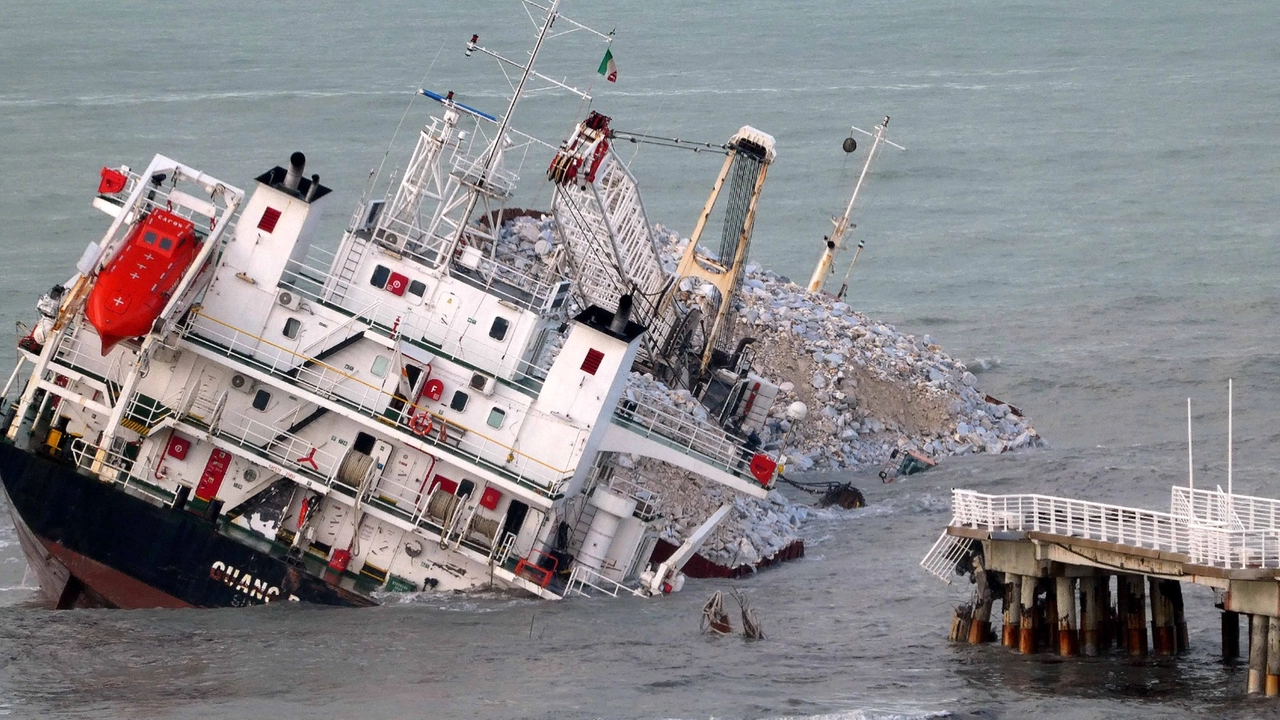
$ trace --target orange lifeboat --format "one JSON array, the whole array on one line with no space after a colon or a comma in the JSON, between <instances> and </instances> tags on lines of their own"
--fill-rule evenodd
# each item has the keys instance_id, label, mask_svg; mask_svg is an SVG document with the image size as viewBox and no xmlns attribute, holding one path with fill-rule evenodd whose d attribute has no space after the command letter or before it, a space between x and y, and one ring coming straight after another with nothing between
<instances>
[{"instance_id":1,"label":"orange lifeboat","mask_svg":"<svg viewBox=\"0 0 1280 720\"><path fill-rule=\"evenodd\" d=\"M104 357L121 340L146 334L169 300L173 291L194 259L198 246L193 223L166 210L154 209L132 231L121 248L100 274L86 301L86 316L100 335Z\"/></svg>"}]
</instances>

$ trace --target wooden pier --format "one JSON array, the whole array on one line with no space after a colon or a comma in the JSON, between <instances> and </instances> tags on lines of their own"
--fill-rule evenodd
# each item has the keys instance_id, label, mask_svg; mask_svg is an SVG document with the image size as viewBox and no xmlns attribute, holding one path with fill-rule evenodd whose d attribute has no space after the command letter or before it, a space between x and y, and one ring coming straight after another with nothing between
<instances>
[{"instance_id":1,"label":"wooden pier","mask_svg":"<svg viewBox=\"0 0 1280 720\"><path fill-rule=\"evenodd\" d=\"M1054 652L1063 656L1092 656L1116 650L1132 655L1176 655L1189 646L1182 590L1183 582L1211 587L1222 614L1221 637L1224 660L1240 657L1240 616L1248 618L1248 693L1280 697L1280 500L1228 494L1218 491L1173 486L1169 513L1040 495L988 495L965 490L953 490L953 520L920 564L947 583L960 574L974 579L973 601L957 608L950 636L953 641L977 644L996 641L1021 653ZM989 619L998 600L1002 611L1000 632L994 632Z\"/></svg>"}]
</instances>

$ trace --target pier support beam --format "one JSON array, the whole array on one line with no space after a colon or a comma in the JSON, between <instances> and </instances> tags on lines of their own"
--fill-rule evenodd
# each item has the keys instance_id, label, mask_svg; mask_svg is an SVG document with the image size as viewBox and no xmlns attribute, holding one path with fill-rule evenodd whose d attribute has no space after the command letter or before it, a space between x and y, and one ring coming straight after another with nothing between
<instances>
[{"instance_id":1,"label":"pier support beam","mask_svg":"<svg viewBox=\"0 0 1280 720\"><path fill-rule=\"evenodd\" d=\"M1111 575L1104 574L1097 579L1097 600L1095 605L1098 618L1098 652L1106 652L1113 646L1115 637L1114 622L1114 610L1112 605L1111 582Z\"/></svg>"},{"instance_id":2,"label":"pier support beam","mask_svg":"<svg viewBox=\"0 0 1280 720\"><path fill-rule=\"evenodd\" d=\"M1185 612L1185 608L1182 591L1182 582L1168 580L1164 587L1164 593L1170 604L1173 615L1176 651L1185 653L1189 648L1189 635Z\"/></svg>"},{"instance_id":3,"label":"pier support beam","mask_svg":"<svg viewBox=\"0 0 1280 720\"><path fill-rule=\"evenodd\" d=\"M1166 594L1166 582L1158 578L1150 577L1149 582L1151 614L1151 646L1156 655L1173 655L1176 651L1176 634L1174 628L1173 607Z\"/></svg>"},{"instance_id":4,"label":"pier support beam","mask_svg":"<svg viewBox=\"0 0 1280 720\"><path fill-rule=\"evenodd\" d=\"M1035 621L1037 610L1035 606L1037 583L1038 578L1033 576L1022 576L1020 586L1020 617L1019 638L1018 649L1021 654L1033 654L1036 648L1035 627Z\"/></svg>"},{"instance_id":5,"label":"pier support beam","mask_svg":"<svg viewBox=\"0 0 1280 720\"><path fill-rule=\"evenodd\" d=\"M1265 696L1270 697L1280 696L1280 618L1270 616L1268 623L1267 662L1265 682Z\"/></svg>"},{"instance_id":6,"label":"pier support beam","mask_svg":"<svg viewBox=\"0 0 1280 720\"><path fill-rule=\"evenodd\" d=\"M1146 583L1142 575L1128 575L1124 577L1128 592L1127 615L1127 641L1126 646L1129 656L1142 656L1148 653L1148 641L1146 623Z\"/></svg>"},{"instance_id":7,"label":"pier support beam","mask_svg":"<svg viewBox=\"0 0 1280 720\"><path fill-rule=\"evenodd\" d=\"M1265 615L1249 614L1250 636L1247 690L1248 694L1259 694L1263 692L1267 663L1267 653L1269 629L1269 620Z\"/></svg>"},{"instance_id":8,"label":"pier support beam","mask_svg":"<svg viewBox=\"0 0 1280 720\"><path fill-rule=\"evenodd\" d=\"M1098 599L1099 577L1083 577L1078 580L1079 589L1080 645L1084 656L1096 656L1099 652L1099 627L1100 619Z\"/></svg>"},{"instance_id":9,"label":"pier support beam","mask_svg":"<svg viewBox=\"0 0 1280 720\"><path fill-rule=\"evenodd\" d=\"M1223 610L1221 617L1222 657L1223 661L1234 661L1240 657L1240 632L1239 613L1227 610Z\"/></svg>"},{"instance_id":10,"label":"pier support beam","mask_svg":"<svg viewBox=\"0 0 1280 720\"><path fill-rule=\"evenodd\" d=\"M1075 578L1062 576L1055 578L1056 610L1056 637L1059 656L1074 656L1078 654L1078 641L1076 627Z\"/></svg>"},{"instance_id":11,"label":"pier support beam","mask_svg":"<svg viewBox=\"0 0 1280 720\"><path fill-rule=\"evenodd\" d=\"M979 559L975 558L975 584L973 604L973 614L967 639L970 644L980 644L988 642L990 638L990 617L994 600L989 574L985 570Z\"/></svg>"},{"instance_id":12,"label":"pier support beam","mask_svg":"<svg viewBox=\"0 0 1280 720\"><path fill-rule=\"evenodd\" d=\"M1003 614L1003 625L1001 643L1004 647L1017 648L1019 643L1019 630L1021 622L1021 615L1020 611L1022 576L1011 573L1006 574L1007 581L1004 587Z\"/></svg>"}]
</instances>

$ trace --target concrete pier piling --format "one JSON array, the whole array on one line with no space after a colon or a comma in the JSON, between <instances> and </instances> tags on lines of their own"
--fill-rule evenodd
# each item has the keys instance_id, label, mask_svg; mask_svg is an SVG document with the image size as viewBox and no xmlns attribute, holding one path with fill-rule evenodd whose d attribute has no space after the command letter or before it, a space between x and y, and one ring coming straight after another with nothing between
<instances>
[{"instance_id":1,"label":"concrete pier piling","mask_svg":"<svg viewBox=\"0 0 1280 720\"><path fill-rule=\"evenodd\" d=\"M1173 621L1175 637L1175 648L1178 653L1189 650L1189 635L1185 612L1185 607L1182 592L1182 584L1175 580L1163 580L1164 594L1170 604L1173 614Z\"/></svg>"},{"instance_id":2,"label":"concrete pier piling","mask_svg":"<svg viewBox=\"0 0 1280 720\"><path fill-rule=\"evenodd\" d=\"M1062 576L1055 578L1057 647L1059 656L1074 656L1078 654L1078 640L1076 623L1075 578Z\"/></svg>"},{"instance_id":3,"label":"concrete pier piling","mask_svg":"<svg viewBox=\"0 0 1280 720\"><path fill-rule=\"evenodd\" d=\"M1280 696L1280 618L1276 617L1267 617L1268 629L1267 654L1265 684L1265 696L1270 697Z\"/></svg>"},{"instance_id":4,"label":"concrete pier piling","mask_svg":"<svg viewBox=\"0 0 1280 720\"><path fill-rule=\"evenodd\" d=\"M1097 580L1096 586L1097 598L1095 605L1098 621L1097 631L1098 635L1098 652L1108 651L1113 646L1115 635L1111 587L1112 575L1102 574Z\"/></svg>"},{"instance_id":5,"label":"concrete pier piling","mask_svg":"<svg viewBox=\"0 0 1280 720\"><path fill-rule=\"evenodd\" d=\"M1021 576L1011 573L1007 573L1004 587L1003 614L1003 625L1001 643L1004 647L1017 648L1019 641L1019 630L1021 622L1021 590L1022 580Z\"/></svg>"},{"instance_id":6,"label":"concrete pier piling","mask_svg":"<svg viewBox=\"0 0 1280 720\"><path fill-rule=\"evenodd\" d=\"M1151 647L1156 655L1173 655L1176 651L1176 634L1174 629L1173 606L1166 594L1166 586L1160 578L1148 577L1150 595L1151 619Z\"/></svg>"},{"instance_id":7,"label":"concrete pier piling","mask_svg":"<svg viewBox=\"0 0 1280 720\"><path fill-rule=\"evenodd\" d=\"M1146 622L1146 583L1142 575L1126 575L1124 579L1128 593L1127 614L1128 612L1126 648L1130 656L1145 656L1149 651Z\"/></svg>"},{"instance_id":8,"label":"concrete pier piling","mask_svg":"<svg viewBox=\"0 0 1280 720\"><path fill-rule=\"evenodd\" d=\"M1112 614L1112 641L1116 647L1127 651L1129 644L1129 634L1128 630L1130 597L1130 587L1125 575L1116 575L1116 602Z\"/></svg>"},{"instance_id":9,"label":"concrete pier piling","mask_svg":"<svg viewBox=\"0 0 1280 720\"><path fill-rule=\"evenodd\" d=\"M1036 618L1038 610L1036 604L1038 577L1025 576L1020 579L1020 618L1018 650L1022 654L1034 654L1036 647Z\"/></svg>"},{"instance_id":10,"label":"concrete pier piling","mask_svg":"<svg viewBox=\"0 0 1280 720\"><path fill-rule=\"evenodd\" d=\"M1099 652L1098 642L1100 618L1099 614L1098 595L1099 577L1083 577L1078 580L1079 594L1078 604L1080 623L1080 648L1085 656L1096 656Z\"/></svg>"},{"instance_id":11,"label":"concrete pier piling","mask_svg":"<svg viewBox=\"0 0 1280 720\"><path fill-rule=\"evenodd\" d=\"M1239 613L1227 610L1223 610L1221 617L1222 657L1223 661L1234 661L1240 657L1240 630Z\"/></svg>"},{"instance_id":12,"label":"concrete pier piling","mask_svg":"<svg viewBox=\"0 0 1280 720\"><path fill-rule=\"evenodd\" d=\"M994 600L989 574L983 568L980 562L975 559L975 572L974 576L976 581L974 592L972 619L967 639L970 644L981 644L989 641L991 633L990 626L990 617Z\"/></svg>"},{"instance_id":13,"label":"concrete pier piling","mask_svg":"<svg viewBox=\"0 0 1280 720\"><path fill-rule=\"evenodd\" d=\"M1249 614L1250 635L1247 694L1260 694L1264 691L1268 649L1269 621L1267 617L1262 615Z\"/></svg>"}]
</instances>

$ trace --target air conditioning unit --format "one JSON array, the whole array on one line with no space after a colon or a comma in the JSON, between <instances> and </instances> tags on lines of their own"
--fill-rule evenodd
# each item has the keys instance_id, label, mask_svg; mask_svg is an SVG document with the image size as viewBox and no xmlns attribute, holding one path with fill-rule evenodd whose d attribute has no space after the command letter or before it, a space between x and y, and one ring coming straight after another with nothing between
<instances>
[{"instance_id":1,"label":"air conditioning unit","mask_svg":"<svg viewBox=\"0 0 1280 720\"><path fill-rule=\"evenodd\" d=\"M248 393L254 391L257 382L250 377L239 373L234 373L230 379L230 384L231 388L241 392Z\"/></svg>"},{"instance_id":2,"label":"air conditioning unit","mask_svg":"<svg viewBox=\"0 0 1280 720\"><path fill-rule=\"evenodd\" d=\"M495 386L495 377L482 373L473 373L469 386L473 389L478 391L487 396L491 395Z\"/></svg>"},{"instance_id":3,"label":"air conditioning unit","mask_svg":"<svg viewBox=\"0 0 1280 720\"><path fill-rule=\"evenodd\" d=\"M295 292L288 290L281 290L277 296L277 301L279 305L291 309L297 309L301 302L301 297Z\"/></svg>"}]
</instances>

